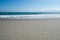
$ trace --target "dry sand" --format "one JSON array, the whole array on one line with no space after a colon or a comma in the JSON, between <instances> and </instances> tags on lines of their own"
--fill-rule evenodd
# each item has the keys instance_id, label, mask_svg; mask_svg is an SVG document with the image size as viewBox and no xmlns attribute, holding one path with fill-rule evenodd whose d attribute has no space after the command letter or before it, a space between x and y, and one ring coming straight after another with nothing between
<instances>
[{"instance_id":1,"label":"dry sand","mask_svg":"<svg viewBox=\"0 0 60 40\"><path fill-rule=\"evenodd\" d=\"M0 40L60 40L60 19L41 19L39 20L0 20Z\"/></svg>"}]
</instances>

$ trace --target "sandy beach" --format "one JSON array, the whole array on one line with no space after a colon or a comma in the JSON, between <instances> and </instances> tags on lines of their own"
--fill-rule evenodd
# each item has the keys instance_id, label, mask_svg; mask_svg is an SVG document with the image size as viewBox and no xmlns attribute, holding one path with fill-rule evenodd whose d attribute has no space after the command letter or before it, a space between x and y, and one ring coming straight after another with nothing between
<instances>
[{"instance_id":1,"label":"sandy beach","mask_svg":"<svg viewBox=\"0 0 60 40\"><path fill-rule=\"evenodd\" d=\"M38 19L40 20L37 19L35 20L0 20L0 40L60 40L60 19Z\"/></svg>"}]
</instances>

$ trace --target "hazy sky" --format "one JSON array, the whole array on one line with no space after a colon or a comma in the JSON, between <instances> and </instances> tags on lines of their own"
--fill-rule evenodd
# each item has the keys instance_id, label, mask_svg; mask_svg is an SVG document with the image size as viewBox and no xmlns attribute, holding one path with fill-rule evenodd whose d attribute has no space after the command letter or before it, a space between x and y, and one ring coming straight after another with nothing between
<instances>
[{"instance_id":1,"label":"hazy sky","mask_svg":"<svg viewBox=\"0 0 60 40\"><path fill-rule=\"evenodd\" d=\"M33 12L37 11L35 12L40 11L60 11L60 0L0 0L0 12L8 12L13 11L13 12L17 11L21 12L24 11L29 12L27 11L31 12L29 11L35 11Z\"/></svg>"}]
</instances>

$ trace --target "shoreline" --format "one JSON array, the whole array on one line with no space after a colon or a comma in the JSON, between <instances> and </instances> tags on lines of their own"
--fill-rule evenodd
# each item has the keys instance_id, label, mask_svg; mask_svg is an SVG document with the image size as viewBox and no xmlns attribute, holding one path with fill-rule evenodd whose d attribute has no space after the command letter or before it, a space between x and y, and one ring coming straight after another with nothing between
<instances>
[{"instance_id":1,"label":"shoreline","mask_svg":"<svg viewBox=\"0 0 60 40\"><path fill-rule=\"evenodd\" d=\"M0 19L44 19L55 18L60 18L60 14L39 14L37 15L0 15Z\"/></svg>"}]
</instances>

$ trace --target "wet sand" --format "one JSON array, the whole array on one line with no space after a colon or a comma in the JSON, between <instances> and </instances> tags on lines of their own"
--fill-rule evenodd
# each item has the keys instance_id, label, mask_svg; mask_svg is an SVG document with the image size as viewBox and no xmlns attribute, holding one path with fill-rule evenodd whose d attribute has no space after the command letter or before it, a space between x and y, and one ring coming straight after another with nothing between
<instances>
[{"instance_id":1,"label":"wet sand","mask_svg":"<svg viewBox=\"0 0 60 40\"><path fill-rule=\"evenodd\" d=\"M60 40L60 19L40 19L38 20L0 20L0 40Z\"/></svg>"}]
</instances>

